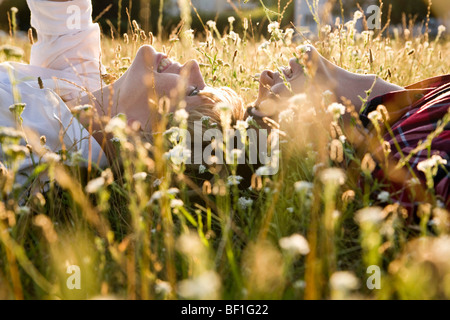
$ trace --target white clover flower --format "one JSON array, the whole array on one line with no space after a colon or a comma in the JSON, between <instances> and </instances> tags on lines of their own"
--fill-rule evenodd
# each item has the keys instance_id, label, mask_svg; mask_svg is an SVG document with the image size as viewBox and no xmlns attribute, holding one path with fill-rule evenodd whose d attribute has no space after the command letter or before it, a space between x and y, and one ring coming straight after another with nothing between
<instances>
[{"instance_id":1,"label":"white clover flower","mask_svg":"<svg viewBox=\"0 0 450 320\"><path fill-rule=\"evenodd\" d=\"M191 150L186 148L182 145L176 145L170 150L165 154L167 158L171 160L174 164L179 165L183 163L185 163L190 159L191 155Z\"/></svg>"},{"instance_id":2,"label":"white clover flower","mask_svg":"<svg viewBox=\"0 0 450 320\"><path fill-rule=\"evenodd\" d=\"M289 207L285 209L290 213L294 213L294 208L293 207Z\"/></svg>"},{"instance_id":3,"label":"white clover flower","mask_svg":"<svg viewBox=\"0 0 450 320\"><path fill-rule=\"evenodd\" d=\"M72 113L76 114L80 113L84 111L92 110L93 109L92 105L84 104L86 105L80 105L75 107L71 109Z\"/></svg>"},{"instance_id":4,"label":"white clover flower","mask_svg":"<svg viewBox=\"0 0 450 320\"><path fill-rule=\"evenodd\" d=\"M199 170L199 174L202 174L206 172L207 168L203 165L201 164L199 167L198 172Z\"/></svg>"},{"instance_id":5,"label":"white clover flower","mask_svg":"<svg viewBox=\"0 0 450 320\"><path fill-rule=\"evenodd\" d=\"M133 175L133 179L136 181L143 181L147 178L148 174L145 172L138 172Z\"/></svg>"},{"instance_id":6,"label":"white clover flower","mask_svg":"<svg viewBox=\"0 0 450 320\"><path fill-rule=\"evenodd\" d=\"M356 21L362 18L363 16L363 14L358 10L354 12L354 16L353 21Z\"/></svg>"},{"instance_id":7,"label":"white clover flower","mask_svg":"<svg viewBox=\"0 0 450 320\"><path fill-rule=\"evenodd\" d=\"M167 190L167 194L171 195L175 195L179 193L181 191L177 188L170 188Z\"/></svg>"},{"instance_id":8,"label":"white clover flower","mask_svg":"<svg viewBox=\"0 0 450 320\"><path fill-rule=\"evenodd\" d=\"M328 168L324 170L323 170L320 175L321 181L325 184L331 183L335 184L342 185L344 184L346 180L346 176L344 171L342 169L336 168Z\"/></svg>"},{"instance_id":9,"label":"white clover flower","mask_svg":"<svg viewBox=\"0 0 450 320\"><path fill-rule=\"evenodd\" d=\"M307 45L309 44L305 45L300 45L296 47L296 51L302 54L304 54L308 52L311 52L311 45Z\"/></svg>"},{"instance_id":10,"label":"white clover flower","mask_svg":"<svg viewBox=\"0 0 450 320\"><path fill-rule=\"evenodd\" d=\"M440 165L445 165L447 164L447 160L442 158L440 155L434 155L430 158L422 161L417 164L417 169L425 173L429 170L431 170L439 166Z\"/></svg>"},{"instance_id":11,"label":"white clover flower","mask_svg":"<svg viewBox=\"0 0 450 320\"><path fill-rule=\"evenodd\" d=\"M237 41L239 42L240 41L240 37L239 36L236 32L232 31L230 31L228 37L229 35L229 38L236 42Z\"/></svg>"},{"instance_id":12,"label":"white clover flower","mask_svg":"<svg viewBox=\"0 0 450 320\"><path fill-rule=\"evenodd\" d=\"M208 116L202 116L201 119L202 123L208 123L209 122L211 118Z\"/></svg>"},{"instance_id":13,"label":"white clover flower","mask_svg":"<svg viewBox=\"0 0 450 320\"><path fill-rule=\"evenodd\" d=\"M247 129L249 125L247 121L239 120L236 123L235 128L240 131L241 131L241 132L246 130Z\"/></svg>"},{"instance_id":14,"label":"white clover flower","mask_svg":"<svg viewBox=\"0 0 450 320\"><path fill-rule=\"evenodd\" d=\"M213 271L207 271L196 277L186 280L181 281L178 286L178 292L183 298L190 299L196 299L200 300L209 299L213 299L218 298L219 291L221 287L220 277Z\"/></svg>"},{"instance_id":15,"label":"white clover flower","mask_svg":"<svg viewBox=\"0 0 450 320\"><path fill-rule=\"evenodd\" d=\"M390 198L390 196L389 192L385 191L383 191L379 193L377 197L378 200L384 202L388 202Z\"/></svg>"},{"instance_id":16,"label":"white clover flower","mask_svg":"<svg viewBox=\"0 0 450 320\"><path fill-rule=\"evenodd\" d=\"M299 193L306 191L306 192L311 191L314 185L313 183L305 181L297 181L296 183L295 181L294 187L295 191Z\"/></svg>"},{"instance_id":17,"label":"white clover flower","mask_svg":"<svg viewBox=\"0 0 450 320\"><path fill-rule=\"evenodd\" d=\"M148 203L148 206L150 203L150 205L157 201L158 200L162 198L163 194L163 192L161 191L155 191L152 195Z\"/></svg>"},{"instance_id":18,"label":"white clover flower","mask_svg":"<svg viewBox=\"0 0 450 320\"><path fill-rule=\"evenodd\" d=\"M279 30L280 25L279 24L277 21L275 21L271 22L268 26L268 32L271 34Z\"/></svg>"},{"instance_id":19,"label":"white clover flower","mask_svg":"<svg viewBox=\"0 0 450 320\"><path fill-rule=\"evenodd\" d=\"M235 185L239 185L243 179L243 177L236 175L229 175L227 179L227 184L230 186Z\"/></svg>"},{"instance_id":20,"label":"white clover flower","mask_svg":"<svg viewBox=\"0 0 450 320\"><path fill-rule=\"evenodd\" d=\"M216 22L211 20L208 20L206 24L207 24L210 29L215 29L216 27Z\"/></svg>"},{"instance_id":21,"label":"white clover flower","mask_svg":"<svg viewBox=\"0 0 450 320\"><path fill-rule=\"evenodd\" d=\"M165 295L163 296L170 294L172 290L170 283L157 279L155 285L155 292L158 294Z\"/></svg>"},{"instance_id":22,"label":"white clover flower","mask_svg":"<svg viewBox=\"0 0 450 320\"><path fill-rule=\"evenodd\" d=\"M61 161L61 156L53 152L48 152L43 155L43 157L44 161L50 163L56 163Z\"/></svg>"},{"instance_id":23,"label":"white clover flower","mask_svg":"<svg viewBox=\"0 0 450 320\"><path fill-rule=\"evenodd\" d=\"M184 109L178 109L174 114L174 118L177 123L183 123L187 120L189 116L188 112Z\"/></svg>"},{"instance_id":24,"label":"white clover flower","mask_svg":"<svg viewBox=\"0 0 450 320\"><path fill-rule=\"evenodd\" d=\"M359 281L354 274L348 271L340 271L333 273L331 277L330 278L330 285L332 289L332 290L341 291L347 291L354 290L359 288Z\"/></svg>"},{"instance_id":25,"label":"white clover flower","mask_svg":"<svg viewBox=\"0 0 450 320\"><path fill-rule=\"evenodd\" d=\"M383 213L381 208L377 207L368 207L358 211L355 215L355 219L360 225L368 223L375 224L377 224L383 221Z\"/></svg>"},{"instance_id":26,"label":"white clover flower","mask_svg":"<svg viewBox=\"0 0 450 320\"><path fill-rule=\"evenodd\" d=\"M100 177L89 181L85 189L87 193L91 193L92 194L97 192L104 186L106 181L105 180L103 177Z\"/></svg>"},{"instance_id":27,"label":"white clover flower","mask_svg":"<svg viewBox=\"0 0 450 320\"><path fill-rule=\"evenodd\" d=\"M253 116L248 116L245 121L247 122L247 129L248 127L249 126L254 126L256 125L256 121L254 120Z\"/></svg>"},{"instance_id":28,"label":"white clover flower","mask_svg":"<svg viewBox=\"0 0 450 320\"><path fill-rule=\"evenodd\" d=\"M253 200L245 197L240 197L238 200L238 205L241 210L246 210L252 206L253 202Z\"/></svg>"},{"instance_id":29,"label":"white clover flower","mask_svg":"<svg viewBox=\"0 0 450 320\"><path fill-rule=\"evenodd\" d=\"M333 103L329 105L327 109L327 112L332 114L336 117L338 117L345 114L346 108L345 106L339 103Z\"/></svg>"},{"instance_id":30,"label":"white clover flower","mask_svg":"<svg viewBox=\"0 0 450 320\"><path fill-rule=\"evenodd\" d=\"M184 202L182 200L178 199L172 199L170 202L171 209L172 208L178 208L183 206L184 204Z\"/></svg>"},{"instance_id":31,"label":"white clover flower","mask_svg":"<svg viewBox=\"0 0 450 320\"><path fill-rule=\"evenodd\" d=\"M302 235L298 234L294 234L288 237L284 237L279 240L279 244L282 249L290 254L295 255L307 255L310 251L309 245L307 241Z\"/></svg>"},{"instance_id":32,"label":"white clover flower","mask_svg":"<svg viewBox=\"0 0 450 320\"><path fill-rule=\"evenodd\" d=\"M106 125L105 130L106 132L115 134L123 132L123 130L125 130L127 125L125 120L124 120L122 116L118 115L110 120L108 124Z\"/></svg>"}]
</instances>

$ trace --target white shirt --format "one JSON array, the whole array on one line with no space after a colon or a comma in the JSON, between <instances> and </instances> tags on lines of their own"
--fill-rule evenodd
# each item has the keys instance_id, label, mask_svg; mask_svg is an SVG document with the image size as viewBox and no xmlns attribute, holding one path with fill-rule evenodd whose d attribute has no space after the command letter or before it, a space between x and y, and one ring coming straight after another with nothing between
<instances>
[{"instance_id":1,"label":"white shirt","mask_svg":"<svg viewBox=\"0 0 450 320\"><path fill-rule=\"evenodd\" d=\"M102 167L107 166L107 159L97 142L72 114L64 101L69 101L83 94L82 87L91 92L101 89L102 84L101 75L104 69L101 63L100 30L98 25L92 22L92 8L90 0L77 0L66 2L56 2L40 0L27 0L31 13L31 25L37 30L38 40L32 47L30 65L10 62L0 63L0 127L11 127L21 130L9 108L14 103L22 103L27 104L22 114L23 130L30 140L30 129L37 137L46 136L46 145L53 153L64 149L73 152L79 151L84 159L88 159ZM16 178L17 183L24 184L27 179L23 174L27 175L32 171L34 165L31 157L27 157L20 165L20 174ZM44 89L39 89L38 76L42 80ZM4 162L4 155L0 149L0 161ZM14 89L19 95L14 96Z\"/></svg>"}]
</instances>

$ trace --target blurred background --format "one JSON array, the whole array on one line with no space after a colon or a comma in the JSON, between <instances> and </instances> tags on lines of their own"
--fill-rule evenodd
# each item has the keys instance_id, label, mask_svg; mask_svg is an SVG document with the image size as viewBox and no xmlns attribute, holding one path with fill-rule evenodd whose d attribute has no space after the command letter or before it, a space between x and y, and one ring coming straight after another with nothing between
<instances>
[{"instance_id":1,"label":"blurred background","mask_svg":"<svg viewBox=\"0 0 450 320\"><path fill-rule=\"evenodd\" d=\"M238 31L243 18L251 19L252 26L256 34L263 34L267 31L268 18L260 0L248 0L244 4L244 0L121 0L93 0L94 17L101 25L104 30L111 29L115 32L126 32L129 27L128 12L131 19L137 21L145 31L150 31L156 34L159 30L163 36L168 36L173 29L180 21L180 2L191 7L192 22L191 28L195 30L203 30L202 23L193 8L194 6L203 21L214 20L218 28L221 32L229 27L228 16L234 16L236 20L235 27ZM274 20L278 20L277 12L283 12L281 27L288 26L292 20L298 26L315 28L315 24L306 0L263 0L264 5L273 12L269 17ZM427 16L428 0L384 0L382 10L384 23L390 11L391 25L398 25L405 21L415 21L420 24ZM18 7L17 19L19 29L25 31L29 29L29 11L26 4L26 0L0 0L0 30L7 33L9 29L8 13L11 7ZM319 0L319 11L326 7L332 18L342 17L341 4L344 10L344 16L347 20L357 8L357 2L364 11L370 4L379 4L379 0L341 0ZM448 24L450 0L434 0L431 15L431 25ZM309 0L311 5L316 0ZM158 28L158 19L161 27Z\"/></svg>"}]
</instances>

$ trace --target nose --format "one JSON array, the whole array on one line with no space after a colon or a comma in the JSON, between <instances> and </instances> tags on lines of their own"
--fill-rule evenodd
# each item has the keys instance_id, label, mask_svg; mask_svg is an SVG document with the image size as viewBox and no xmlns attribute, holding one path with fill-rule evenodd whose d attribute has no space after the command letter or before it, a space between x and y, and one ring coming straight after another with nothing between
<instances>
[{"instance_id":1,"label":"nose","mask_svg":"<svg viewBox=\"0 0 450 320\"><path fill-rule=\"evenodd\" d=\"M262 72L260 78L260 85L262 85L266 87L270 87L278 83L283 81L278 71L274 73L274 72L267 70L266 70Z\"/></svg>"},{"instance_id":2,"label":"nose","mask_svg":"<svg viewBox=\"0 0 450 320\"><path fill-rule=\"evenodd\" d=\"M283 81L279 73L278 72L274 72L267 70L266 70L261 73L259 81L260 82L259 89L258 97L258 101L260 101L264 99L270 94L271 90L272 87L276 84Z\"/></svg>"},{"instance_id":3,"label":"nose","mask_svg":"<svg viewBox=\"0 0 450 320\"><path fill-rule=\"evenodd\" d=\"M188 82L188 84L196 87L200 90L204 89L206 87L206 83L204 81L198 62L195 60L190 60L183 65L181 69L180 74L183 74L186 78Z\"/></svg>"}]
</instances>

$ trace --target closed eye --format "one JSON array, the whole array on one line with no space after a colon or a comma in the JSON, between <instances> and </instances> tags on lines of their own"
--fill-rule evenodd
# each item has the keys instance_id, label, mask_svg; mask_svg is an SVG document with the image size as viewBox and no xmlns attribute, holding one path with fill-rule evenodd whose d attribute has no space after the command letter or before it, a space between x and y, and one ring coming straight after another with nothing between
<instances>
[{"instance_id":1,"label":"closed eye","mask_svg":"<svg viewBox=\"0 0 450 320\"><path fill-rule=\"evenodd\" d=\"M186 95L191 96L195 96L199 94L200 90L198 90L198 87L195 87Z\"/></svg>"}]
</instances>

